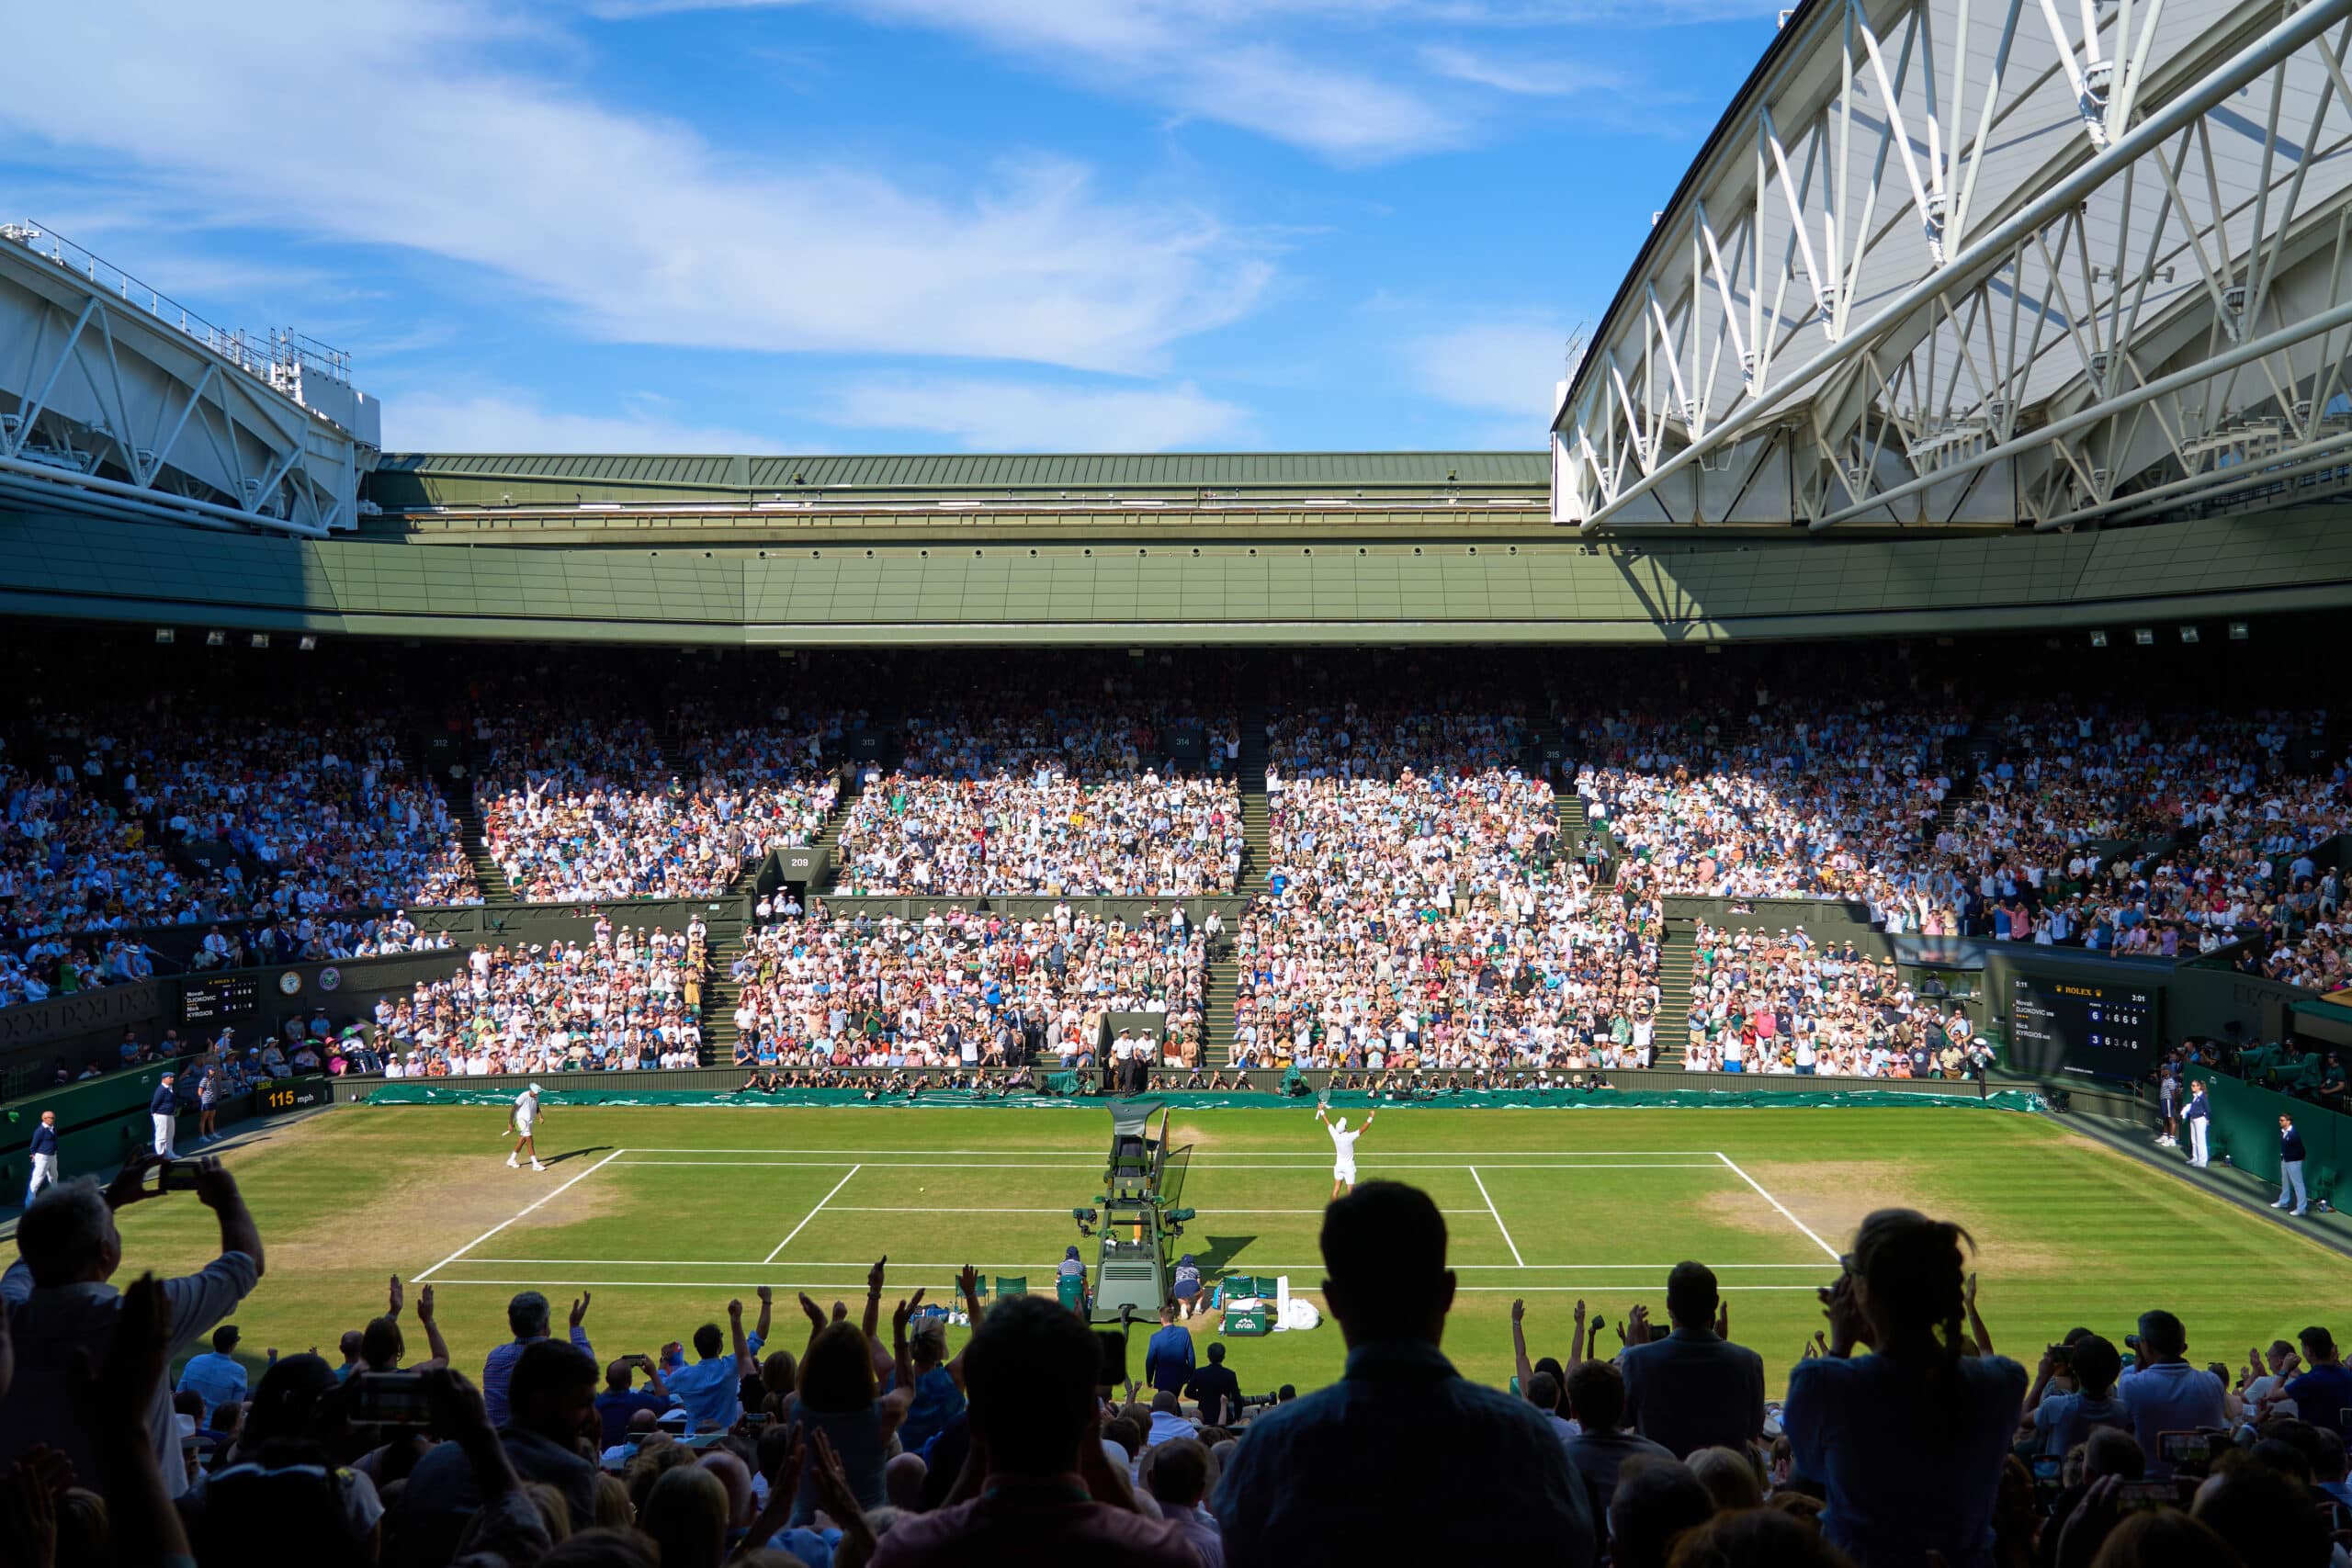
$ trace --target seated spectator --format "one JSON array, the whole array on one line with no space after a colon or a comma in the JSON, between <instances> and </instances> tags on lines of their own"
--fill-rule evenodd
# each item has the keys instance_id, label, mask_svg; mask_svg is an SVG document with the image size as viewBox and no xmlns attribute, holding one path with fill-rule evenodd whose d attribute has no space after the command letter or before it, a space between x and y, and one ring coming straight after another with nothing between
<instances>
[{"instance_id":1,"label":"seated spectator","mask_svg":"<svg viewBox=\"0 0 2352 1568\"><path fill-rule=\"evenodd\" d=\"M1829 1353L1792 1368L1782 1419L1797 1472L1826 1487L1825 1533L1864 1568L1920 1562L1932 1551L1953 1568L1990 1568L1994 1507L2005 1454L2017 1429L2027 1380L2023 1369L2007 1358L1965 1355L1963 1231L1909 1210L1881 1210L1865 1218L1856 1235L1852 1267L1828 1292ZM1851 1358L1856 1344L1872 1348L1868 1358ZM1941 1478L1934 1487L1918 1484L1929 1473Z\"/></svg>"},{"instance_id":2,"label":"seated spectator","mask_svg":"<svg viewBox=\"0 0 2352 1568\"><path fill-rule=\"evenodd\" d=\"M1670 1456L1630 1455L1621 1471L1607 1518L1611 1568L1667 1568L1678 1541L1705 1526L1714 1514L1714 1500L1684 1462Z\"/></svg>"},{"instance_id":3,"label":"seated spectator","mask_svg":"<svg viewBox=\"0 0 2352 1568\"><path fill-rule=\"evenodd\" d=\"M1218 1484L1212 1507L1221 1522L1227 1559L1236 1565L1435 1554L1476 1561L1589 1560L1594 1538L1584 1488L1544 1418L1522 1400L1463 1382L1438 1348L1456 1286L1445 1261L1445 1223L1425 1193L1395 1182L1369 1181L1329 1206L1322 1224L1323 1296L1349 1348L1342 1381L1262 1415L1252 1422ZM1411 1486L1396 1485L1397 1454L1418 1454Z\"/></svg>"}]
</instances>

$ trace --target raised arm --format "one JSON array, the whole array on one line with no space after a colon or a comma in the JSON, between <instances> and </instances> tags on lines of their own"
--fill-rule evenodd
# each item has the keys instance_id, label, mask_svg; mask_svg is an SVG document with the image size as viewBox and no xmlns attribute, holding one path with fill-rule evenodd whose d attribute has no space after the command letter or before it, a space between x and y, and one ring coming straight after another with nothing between
<instances>
[{"instance_id":1,"label":"raised arm","mask_svg":"<svg viewBox=\"0 0 2352 1568\"><path fill-rule=\"evenodd\" d=\"M894 1387L912 1389L914 1382L908 1329L910 1317L914 1310L919 1307L924 1292L920 1287L911 1298L900 1301L893 1314L893 1362L896 1380Z\"/></svg>"},{"instance_id":2,"label":"raised arm","mask_svg":"<svg viewBox=\"0 0 2352 1568\"><path fill-rule=\"evenodd\" d=\"M759 1309L756 1324L752 1337L763 1346L767 1342L771 1331L773 1302L773 1289L763 1284L756 1288Z\"/></svg>"},{"instance_id":3,"label":"raised arm","mask_svg":"<svg viewBox=\"0 0 2352 1568\"><path fill-rule=\"evenodd\" d=\"M147 1415L165 1377L170 1331L170 1307L161 1286L152 1275L141 1277L123 1295L114 1334L103 1359L93 1371L85 1361L70 1373L69 1389L96 1450L100 1474L96 1477L107 1499L115 1561L128 1568L158 1568L193 1561L186 1532L164 1481L150 1434Z\"/></svg>"},{"instance_id":4,"label":"raised arm","mask_svg":"<svg viewBox=\"0 0 2352 1568\"><path fill-rule=\"evenodd\" d=\"M1573 1331L1570 1367L1579 1364L1586 1359L1587 1338L1587 1304L1580 1297L1575 1303L1573 1316Z\"/></svg>"},{"instance_id":5,"label":"raised arm","mask_svg":"<svg viewBox=\"0 0 2352 1568\"><path fill-rule=\"evenodd\" d=\"M1989 1331L1979 1314L1976 1304L1977 1275L1972 1271L1966 1278L1963 1293L1963 1301L1968 1326L1974 1345L1974 1353L1981 1357L1991 1357L1996 1353Z\"/></svg>"},{"instance_id":6,"label":"raised arm","mask_svg":"<svg viewBox=\"0 0 2352 1568\"><path fill-rule=\"evenodd\" d=\"M266 1271L261 1235L233 1179L217 1157L207 1156L197 1161L197 1193L200 1201L215 1211L220 1223L221 1253L241 1252L253 1258L256 1279Z\"/></svg>"},{"instance_id":7,"label":"raised arm","mask_svg":"<svg viewBox=\"0 0 2352 1568\"><path fill-rule=\"evenodd\" d=\"M878 1344L878 1330L881 1295L883 1291L887 1254L869 1269L867 1277L867 1292L861 1323L862 1329L870 1345Z\"/></svg>"},{"instance_id":8,"label":"raised arm","mask_svg":"<svg viewBox=\"0 0 2352 1568\"><path fill-rule=\"evenodd\" d=\"M437 1323L435 1314L435 1295L433 1286L428 1284L421 1288L417 1304L417 1317L426 1335L429 1357L422 1370L448 1366L451 1361L450 1352Z\"/></svg>"},{"instance_id":9,"label":"raised arm","mask_svg":"<svg viewBox=\"0 0 2352 1568\"><path fill-rule=\"evenodd\" d=\"M1525 1305L1523 1299L1515 1299L1511 1307L1511 1325L1515 1370L1521 1397L1525 1398L1532 1382L1533 1370L1527 1352L1523 1323Z\"/></svg>"},{"instance_id":10,"label":"raised arm","mask_svg":"<svg viewBox=\"0 0 2352 1568\"><path fill-rule=\"evenodd\" d=\"M756 1363L748 1347L742 1322L743 1306L739 1298L729 1301L728 1309L731 1345L735 1360L735 1372L739 1380L756 1371Z\"/></svg>"}]
</instances>

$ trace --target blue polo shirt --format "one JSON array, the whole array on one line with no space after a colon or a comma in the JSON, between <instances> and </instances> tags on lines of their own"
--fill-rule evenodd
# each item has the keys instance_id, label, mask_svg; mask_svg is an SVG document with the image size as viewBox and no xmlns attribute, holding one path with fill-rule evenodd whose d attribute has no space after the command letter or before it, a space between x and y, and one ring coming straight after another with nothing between
<instances>
[{"instance_id":1,"label":"blue polo shirt","mask_svg":"<svg viewBox=\"0 0 2352 1568\"><path fill-rule=\"evenodd\" d=\"M664 1375L664 1382L672 1395L673 1404L686 1410L695 1428L711 1424L722 1428L732 1426L741 1413L736 1359L731 1351L698 1359ZM746 1343L750 1354L756 1359L765 1341L755 1332L747 1335Z\"/></svg>"},{"instance_id":2,"label":"blue polo shirt","mask_svg":"<svg viewBox=\"0 0 2352 1568\"><path fill-rule=\"evenodd\" d=\"M2352 1372L2339 1363L2315 1367L2289 1381L2284 1392L2296 1402L2301 1420L2342 1433L2346 1430L2346 1412L2352 1407Z\"/></svg>"},{"instance_id":3,"label":"blue polo shirt","mask_svg":"<svg viewBox=\"0 0 2352 1568\"><path fill-rule=\"evenodd\" d=\"M151 1114L159 1115L175 1114L177 1110L176 1097L173 1087L160 1084L151 1098L150 1108Z\"/></svg>"}]
</instances>

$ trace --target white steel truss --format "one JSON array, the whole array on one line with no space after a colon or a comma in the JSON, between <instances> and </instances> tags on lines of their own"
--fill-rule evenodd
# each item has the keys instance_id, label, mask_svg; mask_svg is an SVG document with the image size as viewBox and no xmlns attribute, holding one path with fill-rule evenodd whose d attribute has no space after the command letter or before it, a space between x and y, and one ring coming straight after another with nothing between
<instances>
[{"instance_id":1,"label":"white steel truss","mask_svg":"<svg viewBox=\"0 0 2352 1568\"><path fill-rule=\"evenodd\" d=\"M1686 179L1580 364L1555 425L1555 519L1590 528L1614 524L2070 525L2175 513L2352 463L2352 1L2104 0L1815 0L1800 11Z\"/></svg>"},{"instance_id":2,"label":"white steel truss","mask_svg":"<svg viewBox=\"0 0 2352 1568\"><path fill-rule=\"evenodd\" d=\"M372 417L367 440L300 401L302 387L273 384L238 355L158 318L144 299L131 299L31 247L12 230L0 242L0 498L32 507L146 517L206 526L315 536L356 525L358 480L376 459ZM373 406L344 386L344 403L373 413Z\"/></svg>"}]
</instances>

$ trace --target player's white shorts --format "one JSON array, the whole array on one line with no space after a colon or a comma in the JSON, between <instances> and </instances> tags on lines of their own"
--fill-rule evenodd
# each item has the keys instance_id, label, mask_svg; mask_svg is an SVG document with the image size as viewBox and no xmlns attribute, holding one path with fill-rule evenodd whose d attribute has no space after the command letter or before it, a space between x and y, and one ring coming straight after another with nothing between
<instances>
[{"instance_id":1,"label":"player's white shorts","mask_svg":"<svg viewBox=\"0 0 2352 1568\"><path fill-rule=\"evenodd\" d=\"M535 1118L519 1117L515 1119L514 1124L518 1137L529 1138L534 1134L535 1125Z\"/></svg>"},{"instance_id":2,"label":"player's white shorts","mask_svg":"<svg viewBox=\"0 0 2352 1568\"><path fill-rule=\"evenodd\" d=\"M1355 1164L1351 1161L1335 1165L1334 1177L1335 1181L1347 1183L1351 1185L1358 1179Z\"/></svg>"}]
</instances>

